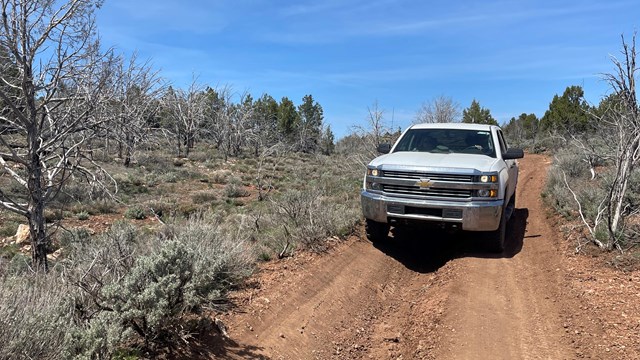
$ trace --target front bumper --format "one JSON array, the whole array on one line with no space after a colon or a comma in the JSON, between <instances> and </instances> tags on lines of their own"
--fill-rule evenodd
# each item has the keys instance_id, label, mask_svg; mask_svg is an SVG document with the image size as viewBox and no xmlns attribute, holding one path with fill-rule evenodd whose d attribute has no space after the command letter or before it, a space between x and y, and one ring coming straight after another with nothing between
<instances>
[{"instance_id":1,"label":"front bumper","mask_svg":"<svg viewBox=\"0 0 640 360\"><path fill-rule=\"evenodd\" d=\"M387 224L390 218L435 222L460 224L462 229L468 231L493 231L498 228L503 210L503 200L485 201L457 201L423 200L407 198L391 197L362 190L361 195L361 200L364 218Z\"/></svg>"}]
</instances>

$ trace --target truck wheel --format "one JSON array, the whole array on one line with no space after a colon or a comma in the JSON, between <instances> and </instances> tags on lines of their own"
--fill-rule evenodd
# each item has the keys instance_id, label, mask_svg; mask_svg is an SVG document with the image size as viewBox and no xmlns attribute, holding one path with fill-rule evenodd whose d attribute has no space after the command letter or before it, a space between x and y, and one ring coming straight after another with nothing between
<instances>
[{"instance_id":1,"label":"truck wheel","mask_svg":"<svg viewBox=\"0 0 640 360\"><path fill-rule=\"evenodd\" d=\"M515 212L516 194L514 193L511 198L507 205L507 212L509 216L507 218L507 222L510 221L511 218Z\"/></svg>"},{"instance_id":2,"label":"truck wheel","mask_svg":"<svg viewBox=\"0 0 640 360\"><path fill-rule=\"evenodd\" d=\"M390 228L389 224L377 222L366 218L365 228L367 237L370 241L375 242L379 242L383 241L387 239Z\"/></svg>"},{"instance_id":3,"label":"truck wheel","mask_svg":"<svg viewBox=\"0 0 640 360\"><path fill-rule=\"evenodd\" d=\"M489 233L489 241L488 246L490 251L494 253L502 253L504 250L506 235L506 227L508 220L506 214L506 206L502 208L502 213L500 223L498 229Z\"/></svg>"}]
</instances>

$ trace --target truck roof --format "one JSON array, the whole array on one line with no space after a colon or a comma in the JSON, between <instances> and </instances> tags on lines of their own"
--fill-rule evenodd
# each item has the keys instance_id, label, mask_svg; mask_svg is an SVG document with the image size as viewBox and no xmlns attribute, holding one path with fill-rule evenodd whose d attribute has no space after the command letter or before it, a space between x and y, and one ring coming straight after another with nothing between
<instances>
[{"instance_id":1,"label":"truck roof","mask_svg":"<svg viewBox=\"0 0 640 360\"><path fill-rule=\"evenodd\" d=\"M415 129L449 129L472 130L478 130L489 131L493 128L498 128L498 126L485 124L456 123L422 123L411 126L410 128Z\"/></svg>"}]
</instances>

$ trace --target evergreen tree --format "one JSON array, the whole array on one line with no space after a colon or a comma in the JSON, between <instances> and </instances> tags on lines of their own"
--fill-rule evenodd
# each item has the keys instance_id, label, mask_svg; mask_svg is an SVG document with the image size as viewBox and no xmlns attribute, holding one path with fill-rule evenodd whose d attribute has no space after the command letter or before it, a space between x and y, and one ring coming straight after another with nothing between
<instances>
[{"instance_id":1,"label":"evergreen tree","mask_svg":"<svg viewBox=\"0 0 640 360\"><path fill-rule=\"evenodd\" d=\"M589 114L590 107L584 99L584 92L581 86L568 86L565 90L562 96L555 95L549 106L549 108L545 113L540 122L541 129L546 130L558 130L570 132L576 131L580 132L586 130L589 124Z\"/></svg>"},{"instance_id":2,"label":"evergreen tree","mask_svg":"<svg viewBox=\"0 0 640 360\"><path fill-rule=\"evenodd\" d=\"M518 118L512 117L507 125L503 127L504 132L512 144L522 144L526 140L531 140L535 138L537 134L539 124L539 120L535 114L530 114L522 113Z\"/></svg>"},{"instance_id":3,"label":"evergreen tree","mask_svg":"<svg viewBox=\"0 0 640 360\"><path fill-rule=\"evenodd\" d=\"M310 153L317 151L320 144L322 135L323 110L320 104L314 101L312 95L307 95L303 97L303 103L298 108L298 112L300 115L300 120L299 134L300 142L299 146L302 151Z\"/></svg>"},{"instance_id":4,"label":"evergreen tree","mask_svg":"<svg viewBox=\"0 0 640 360\"><path fill-rule=\"evenodd\" d=\"M264 145L270 145L275 143L278 139L278 118L279 106L277 101L271 96L265 93L255 102L254 107L255 114L254 115L258 124L259 133L261 134L261 140Z\"/></svg>"},{"instance_id":5,"label":"evergreen tree","mask_svg":"<svg viewBox=\"0 0 640 360\"><path fill-rule=\"evenodd\" d=\"M479 102L474 99L471 104L469 108L463 110L462 123L490 124L488 125L498 125L497 121L491 116L489 109L482 108L479 103Z\"/></svg>"},{"instance_id":6,"label":"evergreen tree","mask_svg":"<svg viewBox=\"0 0 640 360\"><path fill-rule=\"evenodd\" d=\"M321 147L323 154L328 155L329 155L333 154L335 150L335 146L334 141L335 140L334 135L331 129L330 125L328 125L325 129L322 135L321 143Z\"/></svg>"},{"instance_id":7,"label":"evergreen tree","mask_svg":"<svg viewBox=\"0 0 640 360\"><path fill-rule=\"evenodd\" d=\"M621 98L619 94L613 93L603 98L600 102L597 107L593 109L593 114L596 119L601 119L607 116L610 111L616 110L620 107L621 103Z\"/></svg>"},{"instance_id":8,"label":"evergreen tree","mask_svg":"<svg viewBox=\"0 0 640 360\"><path fill-rule=\"evenodd\" d=\"M283 97L279 105L278 110L278 128L283 138L290 142L292 142L295 138L296 133L300 125L300 116L296 109L295 105L291 100L286 97Z\"/></svg>"}]
</instances>

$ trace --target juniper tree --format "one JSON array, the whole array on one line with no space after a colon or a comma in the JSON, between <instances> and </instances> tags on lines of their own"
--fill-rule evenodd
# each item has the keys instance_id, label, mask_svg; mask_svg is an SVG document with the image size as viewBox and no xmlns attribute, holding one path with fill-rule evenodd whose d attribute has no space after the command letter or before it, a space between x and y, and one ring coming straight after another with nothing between
<instances>
[{"instance_id":1,"label":"juniper tree","mask_svg":"<svg viewBox=\"0 0 640 360\"><path fill-rule=\"evenodd\" d=\"M497 121L492 117L489 109L483 108L480 106L479 102L474 99L469 107L469 108L463 110L462 119L462 123L472 123L483 124L498 125Z\"/></svg>"},{"instance_id":2,"label":"juniper tree","mask_svg":"<svg viewBox=\"0 0 640 360\"><path fill-rule=\"evenodd\" d=\"M298 108L298 113L300 114L299 139L299 147L301 151L309 153L315 152L319 149L322 135L322 126L324 117L322 107L318 102L313 99L312 95L305 95L303 98L303 102Z\"/></svg>"}]
</instances>

